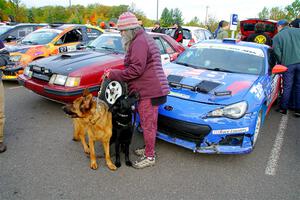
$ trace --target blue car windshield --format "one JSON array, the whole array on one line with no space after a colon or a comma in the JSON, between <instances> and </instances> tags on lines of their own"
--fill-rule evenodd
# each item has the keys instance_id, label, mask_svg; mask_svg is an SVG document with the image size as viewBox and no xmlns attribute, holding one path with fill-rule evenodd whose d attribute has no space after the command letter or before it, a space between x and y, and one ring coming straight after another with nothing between
<instances>
[{"instance_id":1,"label":"blue car windshield","mask_svg":"<svg viewBox=\"0 0 300 200\"><path fill-rule=\"evenodd\" d=\"M88 47L89 48L97 50L109 50L121 53L124 53L124 50L122 45L121 36L115 35L103 34L89 44Z\"/></svg>"},{"instance_id":2,"label":"blue car windshield","mask_svg":"<svg viewBox=\"0 0 300 200\"><path fill-rule=\"evenodd\" d=\"M221 48L215 48L207 47L209 48L197 47L193 47L186 50L177 58L175 62L179 64L191 67L198 69L205 69L217 71L246 74L251 74L258 75L264 72L264 57L263 53L260 49L256 49L255 48L256 52L246 51L247 49L245 48L241 50L237 48L237 49L224 48L221 45Z\"/></svg>"},{"instance_id":3,"label":"blue car windshield","mask_svg":"<svg viewBox=\"0 0 300 200\"><path fill-rule=\"evenodd\" d=\"M39 31L37 32L33 32L26 36L21 42L22 44L35 45L41 45L50 43L59 33L57 32Z\"/></svg>"}]
</instances>

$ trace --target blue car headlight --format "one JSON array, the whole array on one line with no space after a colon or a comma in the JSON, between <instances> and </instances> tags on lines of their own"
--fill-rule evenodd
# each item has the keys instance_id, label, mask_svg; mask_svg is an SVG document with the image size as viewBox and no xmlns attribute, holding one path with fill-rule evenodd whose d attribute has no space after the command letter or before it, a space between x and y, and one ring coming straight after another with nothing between
<instances>
[{"instance_id":1,"label":"blue car headlight","mask_svg":"<svg viewBox=\"0 0 300 200\"><path fill-rule=\"evenodd\" d=\"M238 119L244 116L247 110L248 106L247 102L246 101L242 101L240 102L226 106L226 107L216 109L208 113L206 117L225 117L233 119Z\"/></svg>"}]
</instances>

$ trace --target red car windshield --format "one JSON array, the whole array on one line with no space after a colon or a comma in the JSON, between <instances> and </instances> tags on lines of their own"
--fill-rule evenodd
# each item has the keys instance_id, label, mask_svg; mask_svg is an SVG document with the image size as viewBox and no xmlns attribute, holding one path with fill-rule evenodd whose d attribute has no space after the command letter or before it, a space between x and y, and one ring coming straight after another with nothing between
<instances>
[{"instance_id":1,"label":"red car windshield","mask_svg":"<svg viewBox=\"0 0 300 200\"><path fill-rule=\"evenodd\" d=\"M99 50L109 50L118 51L116 52L124 53L124 50L122 45L121 36L119 35L115 35L103 34L100 36L88 45L87 47L92 49Z\"/></svg>"}]
</instances>

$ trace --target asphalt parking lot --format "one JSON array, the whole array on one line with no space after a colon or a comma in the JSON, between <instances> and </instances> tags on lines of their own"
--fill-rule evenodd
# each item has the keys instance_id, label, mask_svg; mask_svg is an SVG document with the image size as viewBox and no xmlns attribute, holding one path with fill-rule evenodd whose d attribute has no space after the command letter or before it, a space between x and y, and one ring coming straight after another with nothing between
<instances>
[{"instance_id":1,"label":"asphalt parking lot","mask_svg":"<svg viewBox=\"0 0 300 200\"><path fill-rule=\"evenodd\" d=\"M19 86L15 83L5 83L6 114L5 141L8 147L8 151L0 155L0 200L13 199L39 200L50 199L141 199L262 199L299 199L300 193L300 126L299 119L293 117L291 112L288 116L282 116L273 109L267 118L254 151L246 155L214 155L196 154L183 148L158 140L156 149L158 154L157 163L154 167L138 170L125 166L122 158L122 167L115 172L110 171L106 166L103 158L98 159L99 169L94 171L89 168L89 159L84 153L80 144L72 141L72 121L63 114L60 104L45 99ZM132 150L143 143L142 135L135 133L131 147ZM104 154L99 142L96 151L99 156ZM133 154L132 161L136 158Z\"/></svg>"}]
</instances>

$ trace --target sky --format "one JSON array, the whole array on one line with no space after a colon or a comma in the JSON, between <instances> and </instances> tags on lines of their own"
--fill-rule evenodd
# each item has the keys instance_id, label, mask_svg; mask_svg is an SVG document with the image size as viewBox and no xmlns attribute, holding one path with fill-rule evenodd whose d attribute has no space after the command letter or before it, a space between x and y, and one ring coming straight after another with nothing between
<instances>
[{"instance_id":1,"label":"sky","mask_svg":"<svg viewBox=\"0 0 300 200\"><path fill-rule=\"evenodd\" d=\"M157 1L159 2L158 16L160 17L162 11L166 6L168 9L175 8L179 8L182 12L185 23L189 21L196 16L204 23L207 9L208 15L213 17L218 20L223 20L230 21L230 14L238 14L239 21L248 18L258 17L258 13L265 7L270 8L275 7L279 7L283 8L291 3L295 0L20 0L20 1L28 7L39 7L49 5L54 5L69 6L69 1L73 4L71 5L80 4L85 6L89 4L98 3L111 6L123 4L128 5L132 5L132 3L139 9L144 12L148 19L156 19L157 11Z\"/></svg>"}]
</instances>

